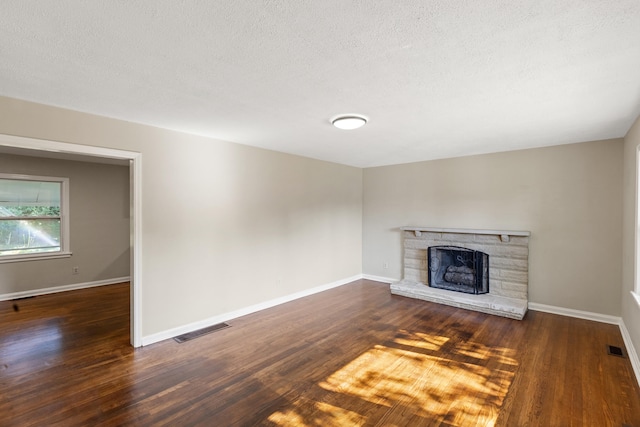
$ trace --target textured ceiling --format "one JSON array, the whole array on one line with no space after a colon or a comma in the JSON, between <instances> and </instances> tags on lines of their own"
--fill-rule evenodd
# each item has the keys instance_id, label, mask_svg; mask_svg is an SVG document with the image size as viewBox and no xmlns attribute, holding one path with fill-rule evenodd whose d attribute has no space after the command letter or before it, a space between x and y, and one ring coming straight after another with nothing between
<instances>
[{"instance_id":1,"label":"textured ceiling","mask_svg":"<svg viewBox=\"0 0 640 427\"><path fill-rule=\"evenodd\" d=\"M624 136L640 111L640 0L544 0L520 1L477 0L445 1L251 0L182 1L170 0L124 1L77 0L1 0L0 5L0 95L42 103L360 167L373 166L602 139ZM371 118L368 125L356 131L341 131L330 126L329 119L339 113L361 113Z\"/></svg>"}]
</instances>

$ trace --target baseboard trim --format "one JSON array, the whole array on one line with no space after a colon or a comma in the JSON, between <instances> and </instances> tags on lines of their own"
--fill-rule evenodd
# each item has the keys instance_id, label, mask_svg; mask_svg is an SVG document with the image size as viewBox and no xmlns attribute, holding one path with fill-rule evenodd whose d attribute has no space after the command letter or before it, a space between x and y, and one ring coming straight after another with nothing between
<instances>
[{"instance_id":1,"label":"baseboard trim","mask_svg":"<svg viewBox=\"0 0 640 427\"><path fill-rule=\"evenodd\" d=\"M363 278L362 274L340 280L274 299L246 307L216 316L206 319L157 333L142 337L142 345L144 346L168 339L187 333L250 314L279 305L298 299L318 293L350 283Z\"/></svg>"},{"instance_id":2,"label":"baseboard trim","mask_svg":"<svg viewBox=\"0 0 640 427\"><path fill-rule=\"evenodd\" d=\"M130 281L130 276L117 278L107 279L89 282L79 283L39 289L26 291L22 291L4 294L0 294L0 301L31 297L61 292L95 287L120 283Z\"/></svg>"},{"instance_id":3,"label":"baseboard trim","mask_svg":"<svg viewBox=\"0 0 640 427\"><path fill-rule=\"evenodd\" d=\"M638 383L640 386L640 360L633 344L631 337L622 318L619 325L628 356Z\"/></svg>"},{"instance_id":4,"label":"baseboard trim","mask_svg":"<svg viewBox=\"0 0 640 427\"><path fill-rule=\"evenodd\" d=\"M370 280L389 284L395 282L399 281L401 279L397 279L379 276L364 274L363 273L362 278L363 279Z\"/></svg>"},{"instance_id":5,"label":"baseboard trim","mask_svg":"<svg viewBox=\"0 0 640 427\"><path fill-rule=\"evenodd\" d=\"M561 307L529 302L527 307L531 310L561 315L604 323L619 325L622 320L620 317L572 309Z\"/></svg>"}]
</instances>

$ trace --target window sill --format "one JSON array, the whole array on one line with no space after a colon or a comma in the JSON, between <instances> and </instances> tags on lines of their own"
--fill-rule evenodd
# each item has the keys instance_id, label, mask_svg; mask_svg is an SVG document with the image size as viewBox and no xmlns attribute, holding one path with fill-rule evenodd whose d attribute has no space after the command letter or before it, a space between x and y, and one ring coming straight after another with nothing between
<instances>
[{"instance_id":1,"label":"window sill","mask_svg":"<svg viewBox=\"0 0 640 427\"><path fill-rule=\"evenodd\" d=\"M640 307L640 294L637 293L633 291L631 291L631 293L639 307Z\"/></svg>"},{"instance_id":2,"label":"window sill","mask_svg":"<svg viewBox=\"0 0 640 427\"><path fill-rule=\"evenodd\" d=\"M0 257L0 263L10 263L30 261L43 260L48 259L67 258L72 256L72 252L55 252L57 253L47 254L21 255L15 255L3 257Z\"/></svg>"}]
</instances>

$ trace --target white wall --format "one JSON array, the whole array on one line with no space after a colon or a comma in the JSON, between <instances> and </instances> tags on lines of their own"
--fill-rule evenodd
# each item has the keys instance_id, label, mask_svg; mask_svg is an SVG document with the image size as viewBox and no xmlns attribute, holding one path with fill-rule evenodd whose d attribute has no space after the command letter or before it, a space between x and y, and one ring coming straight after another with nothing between
<instances>
[{"instance_id":1,"label":"white wall","mask_svg":"<svg viewBox=\"0 0 640 427\"><path fill-rule=\"evenodd\" d=\"M399 227L409 225L460 228L526 230L531 232L529 263L529 301L538 303L617 316L621 314L620 295L621 270L622 140L609 140L543 148L365 169L364 174L363 261L364 274L394 278L401 278L402 244ZM387 261L389 269L382 268Z\"/></svg>"},{"instance_id":2,"label":"white wall","mask_svg":"<svg viewBox=\"0 0 640 427\"><path fill-rule=\"evenodd\" d=\"M361 274L362 258L362 171L358 169L181 133L0 97L0 133L141 152L142 156L142 336L148 336L255 304Z\"/></svg>"},{"instance_id":3,"label":"white wall","mask_svg":"<svg viewBox=\"0 0 640 427\"><path fill-rule=\"evenodd\" d=\"M634 288L634 274L635 256L634 239L636 232L635 222L636 214L637 194L638 190L636 180L636 154L637 148L640 144L640 116L626 135L624 145L624 179L623 238L622 242L623 248L623 277L621 298L622 308L622 317L632 340L635 349L640 350L640 308L630 293Z\"/></svg>"},{"instance_id":4,"label":"white wall","mask_svg":"<svg viewBox=\"0 0 640 427\"><path fill-rule=\"evenodd\" d=\"M70 248L73 254L70 258L40 260L0 264L0 295L70 285L128 277L130 269L129 232L130 213L129 190L129 166L111 165L32 157L0 154L0 171L7 173L46 176L69 177L70 222ZM71 274L74 266L80 267L77 275Z\"/></svg>"}]
</instances>

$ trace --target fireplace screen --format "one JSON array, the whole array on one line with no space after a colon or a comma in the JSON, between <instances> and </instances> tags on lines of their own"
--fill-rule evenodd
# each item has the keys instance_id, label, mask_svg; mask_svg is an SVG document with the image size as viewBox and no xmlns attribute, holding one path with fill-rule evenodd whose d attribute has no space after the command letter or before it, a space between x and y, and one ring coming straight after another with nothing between
<instances>
[{"instance_id":1,"label":"fireplace screen","mask_svg":"<svg viewBox=\"0 0 640 427\"><path fill-rule=\"evenodd\" d=\"M452 246L436 246L428 248L428 271L429 285L432 287L473 294L484 294L489 292L489 258L488 254L482 252L460 247Z\"/></svg>"}]
</instances>

